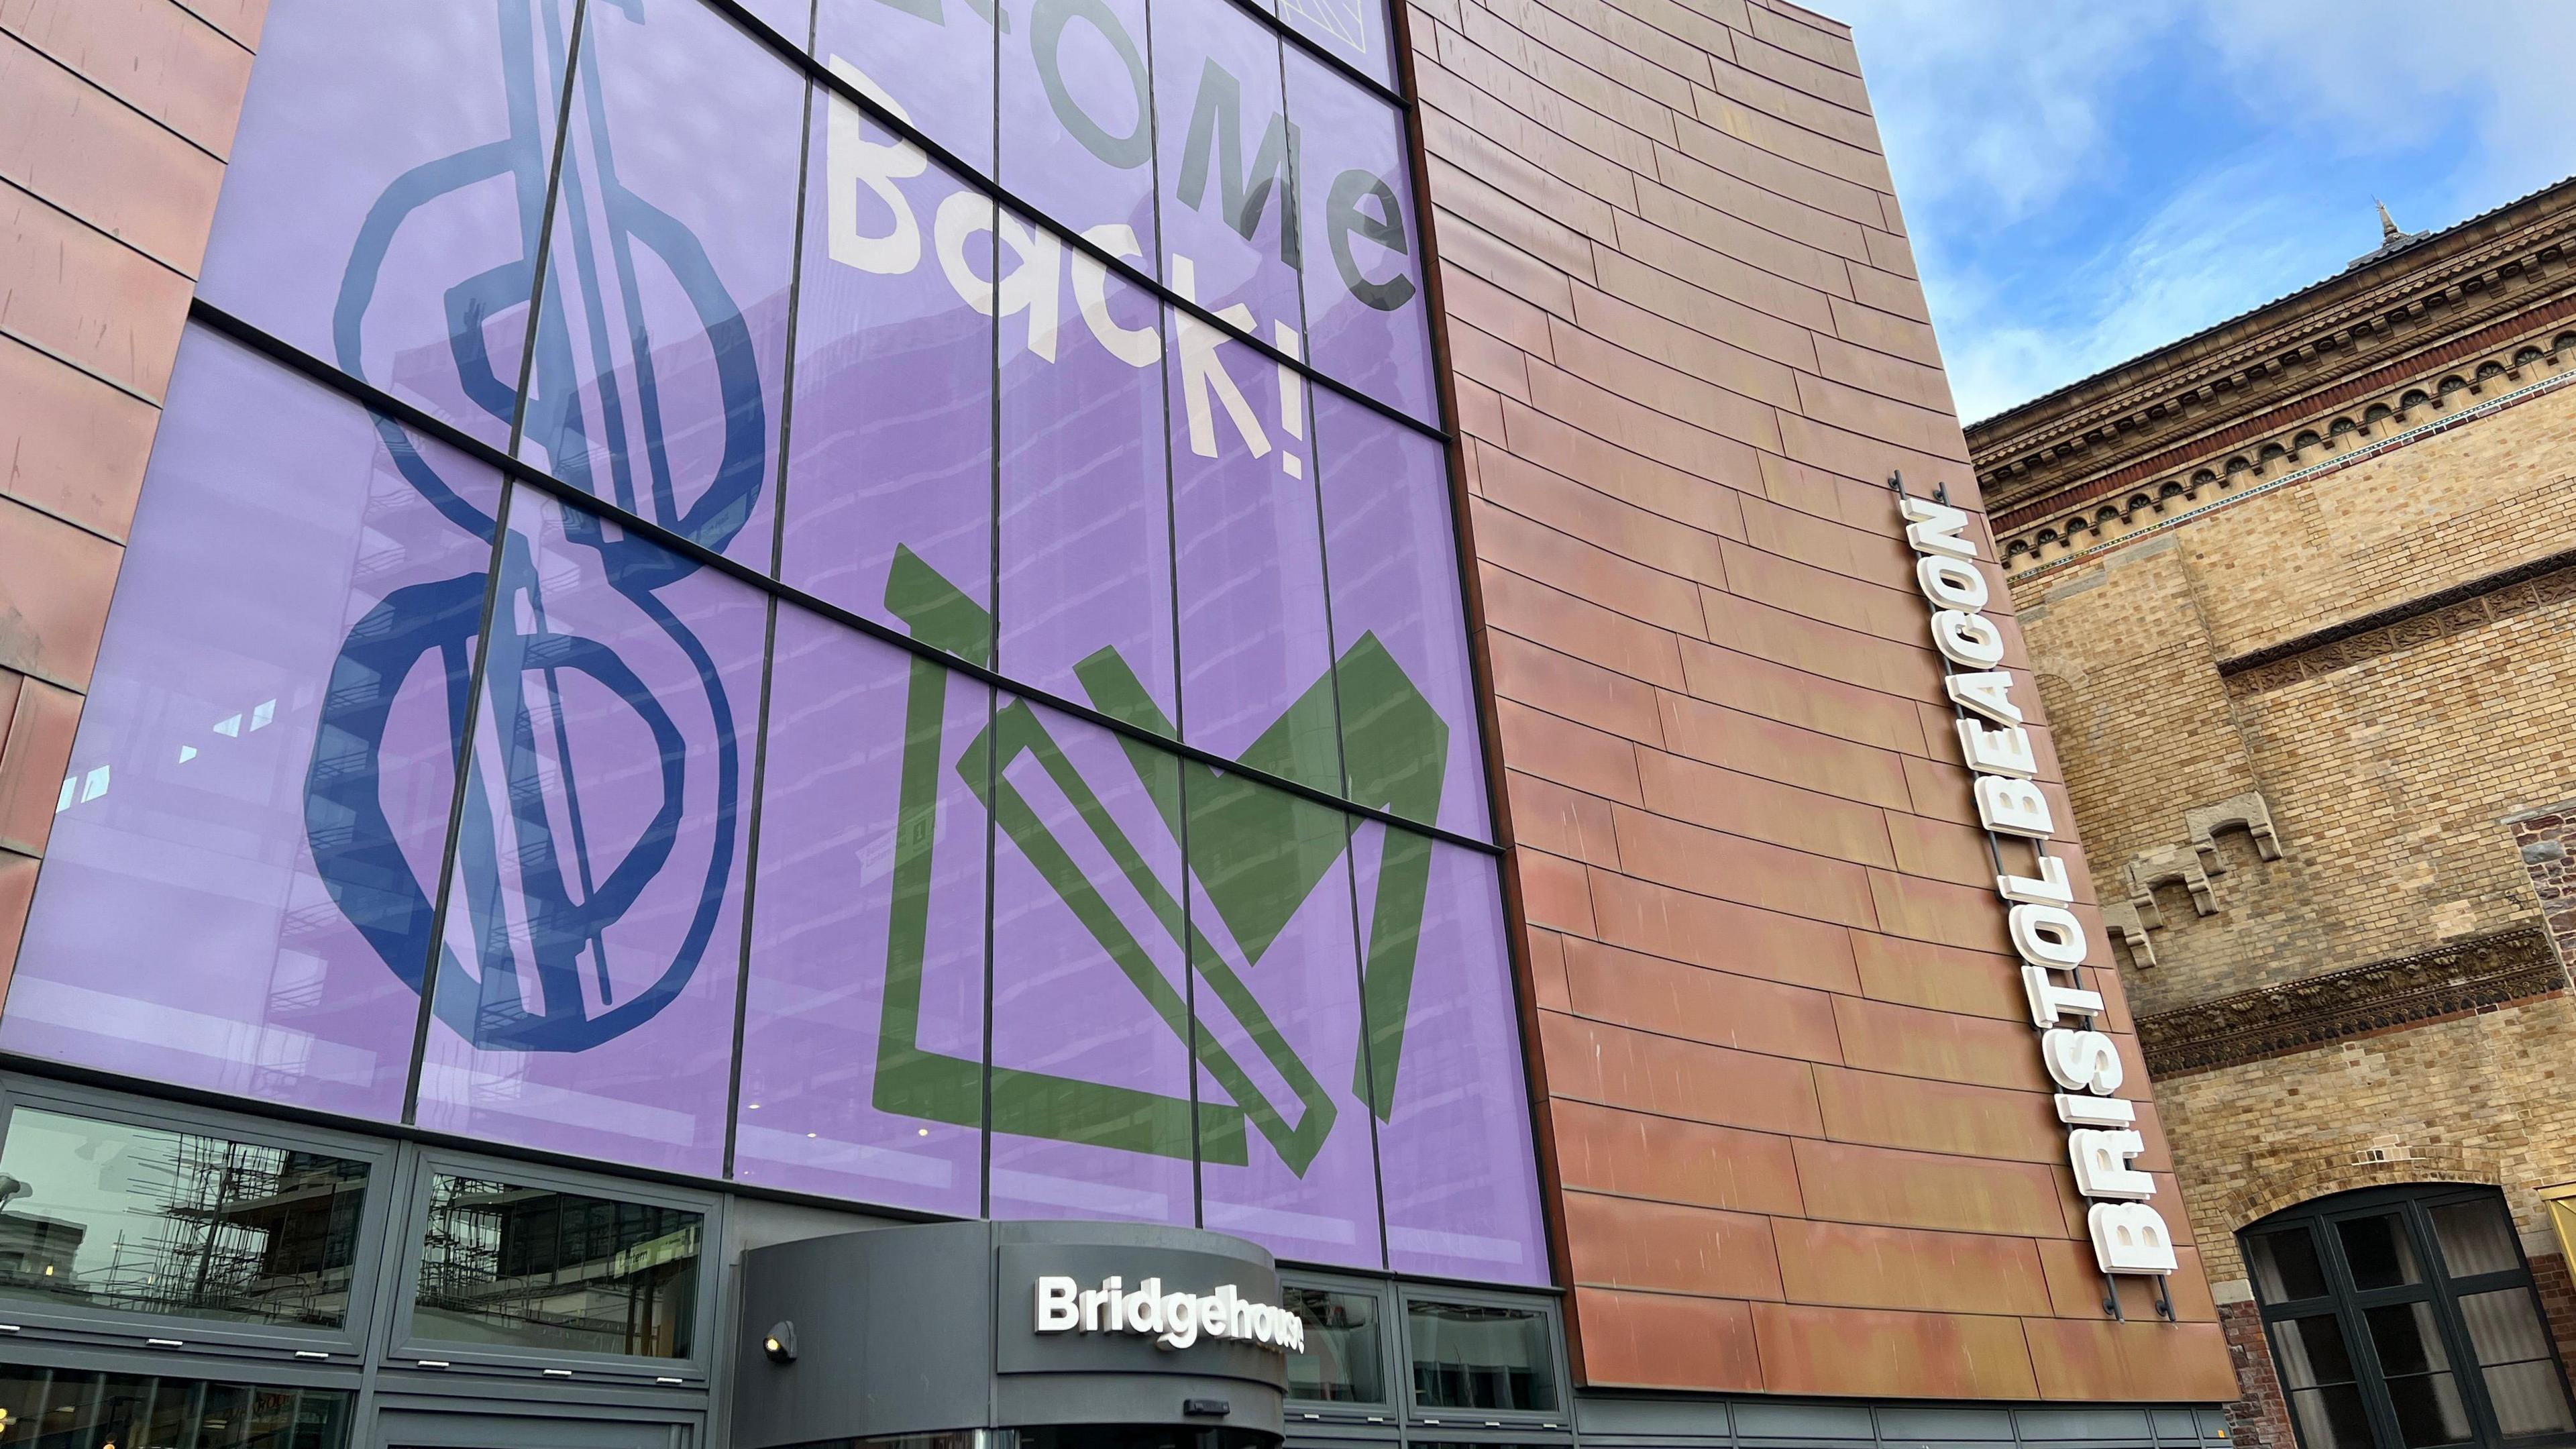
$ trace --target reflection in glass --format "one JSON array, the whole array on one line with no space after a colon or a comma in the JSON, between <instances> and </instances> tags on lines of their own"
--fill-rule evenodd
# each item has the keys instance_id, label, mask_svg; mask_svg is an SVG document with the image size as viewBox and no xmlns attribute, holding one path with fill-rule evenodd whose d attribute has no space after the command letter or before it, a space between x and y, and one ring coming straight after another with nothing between
<instances>
[{"instance_id":1,"label":"reflection in glass","mask_svg":"<svg viewBox=\"0 0 2576 1449\"><path fill-rule=\"evenodd\" d=\"M2512 1223L2500 1194L2445 1204L2427 1209L2447 1274L2454 1279L2521 1268L2522 1262Z\"/></svg>"},{"instance_id":2,"label":"reflection in glass","mask_svg":"<svg viewBox=\"0 0 2576 1449\"><path fill-rule=\"evenodd\" d=\"M1406 1306L1415 1400L1419 1407L1548 1411L1559 1407L1547 1317L1538 1309L1482 1305L1413 1301Z\"/></svg>"},{"instance_id":3,"label":"reflection in glass","mask_svg":"<svg viewBox=\"0 0 2576 1449\"><path fill-rule=\"evenodd\" d=\"M1235 326L1298 354L1303 325L1299 294L1301 178L1297 139L1284 111L1280 40L1274 30L1224 0L1186 0L1151 6L1153 83L1157 116L1164 278L1183 298L1217 311L1249 308Z\"/></svg>"},{"instance_id":4,"label":"reflection in glass","mask_svg":"<svg viewBox=\"0 0 2576 1449\"><path fill-rule=\"evenodd\" d=\"M819 0L812 51L872 99L884 105L977 172L992 173L995 123L995 18L1002 13L990 3L965 0Z\"/></svg>"},{"instance_id":5,"label":"reflection in glass","mask_svg":"<svg viewBox=\"0 0 2576 1449\"><path fill-rule=\"evenodd\" d=\"M415 1338L548 1350L680 1359L692 1355L703 1215L671 1207L595 1198L500 1182L437 1174L433 1179L412 1321Z\"/></svg>"},{"instance_id":6,"label":"reflection in glass","mask_svg":"<svg viewBox=\"0 0 2576 1449\"><path fill-rule=\"evenodd\" d=\"M1464 619L1446 455L1439 443L1320 388L1314 390L1321 501L1337 672L1337 698L1351 799L1401 816L1481 839L1491 834L1478 721Z\"/></svg>"},{"instance_id":7,"label":"reflection in glass","mask_svg":"<svg viewBox=\"0 0 2576 1449\"><path fill-rule=\"evenodd\" d=\"M1278 15L1320 49L1390 87L1396 83L1393 44L1384 0L1278 0Z\"/></svg>"},{"instance_id":8,"label":"reflection in glass","mask_svg":"<svg viewBox=\"0 0 2576 1449\"><path fill-rule=\"evenodd\" d=\"M981 1209L988 816L958 765L991 719L989 687L804 610L781 606L777 622L756 893L744 1022L734 1173L747 1182L962 1217Z\"/></svg>"},{"instance_id":9,"label":"reflection in glass","mask_svg":"<svg viewBox=\"0 0 2576 1449\"><path fill-rule=\"evenodd\" d=\"M1414 216L1415 207L1402 113L1291 46L1285 71L1288 106L1300 139L1302 272L1309 358L1322 372L1420 420L1435 421L1434 373ZM1348 0L1311 0L1328 7Z\"/></svg>"},{"instance_id":10,"label":"reflection in glass","mask_svg":"<svg viewBox=\"0 0 2576 1449\"><path fill-rule=\"evenodd\" d=\"M713 1176L723 1170L754 724L758 719L769 606L763 593L590 513L521 487L514 493L482 677L484 695L457 835L431 1032L423 1052L418 1103L421 1126L582 1157Z\"/></svg>"},{"instance_id":11,"label":"reflection in glass","mask_svg":"<svg viewBox=\"0 0 2576 1449\"><path fill-rule=\"evenodd\" d=\"M1183 734L1191 743L1316 788L1337 793L1343 789L1320 517L1307 428L1307 386L1302 376L1251 351L1188 313L1168 311L1170 414Z\"/></svg>"},{"instance_id":12,"label":"reflection in glass","mask_svg":"<svg viewBox=\"0 0 2576 1449\"><path fill-rule=\"evenodd\" d=\"M1528 1100L1494 859L1370 821L1354 829L1353 852L1365 953L1372 1091L1376 1101L1390 1268L1398 1272L1534 1285L1548 1283L1539 1192L1533 1167Z\"/></svg>"},{"instance_id":13,"label":"reflection in glass","mask_svg":"<svg viewBox=\"0 0 2576 1449\"><path fill-rule=\"evenodd\" d=\"M558 178L520 452L576 487L765 572L774 549L771 516L806 83L798 73L708 5L607 6L587 14Z\"/></svg>"},{"instance_id":14,"label":"reflection in glass","mask_svg":"<svg viewBox=\"0 0 2576 1449\"><path fill-rule=\"evenodd\" d=\"M2500 1429L2510 1435L2576 1428L2551 1341L2540 1320L2531 1290L2523 1285L2506 1289L2460 1296L2457 1305L2479 1364ZM2445 1255L2452 1253L2446 1237ZM2437 1223L2443 1210L2434 1209Z\"/></svg>"},{"instance_id":15,"label":"reflection in glass","mask_svg":"<svg viewBox=\"0 0 2576 1449\"><path fill-rule=\"evenodd\" d=\"M1288 1356L1290 1400L1372 1404L1386 1402L1381 1331L1381 1300L1375 1295L1286 1286L1283 1302L1306 1323L1306 1353Z\"/></svg>"},{"instance_id":16,"label":"reflection in glass","mask_svg":"<svg viewBox=\"0 0 2576 1449\"><path fill-rule=\"evenodd\" d=\"M1193 1104L1179 838L1167 810L1176 806L1183 786L1179 758L1025 701L1005 697L984 740L968 752L969 780L988 794L997 830L993 856L990 1217L1112 1219L1194 1224L1193 1116L1241 1156L1246 1128L1241 1111L1219 1103Z\"/></svg>"},{"instance_id":17,"label":"reflection in glass","mask_svg":"<svg viewBox=\"0 0 2576 1449\"><path fill-rule=\"evenodd\" d=\"M1147 36L1145 0L1005 0L1014 24L1002 47L1001 113L998 125L1000 183L1062 230L1081 233L1152 274L1158 253L1152 198L1153 120L1144 46Z\"/></svg>"},{"instance_id":18,"label":"reflection in glass","mask_svg":"<svg viewBox=\"0 0 2576 1449\"><path fill-rule=\"evenodd\" d=\"M1123 713L1126 704L1077 677L1109 666L1108 650L1163 716L1176 710L1170 495L1164 432L1165 392L1156 302L1145 290L1114 276L1030 223L1008 218L1013 236L1038 237L1062 254L1021 264L1066 267L1080 278L1087 301L1076 316L1013 314L1001 326L999 670L1015 681Z\"/></svg>"},{"instance_id":19,"label":"reflection in glass","mask_svg":"<svg viewBox=\"0 0 2576 1449\"><path fill-rule=\"evenodd\" d=\"M574 0L543 0L500 6L444 0L373 0L369 3L281 5L260 36L260 54L233 143L203 268L199 295L315 356L499 447L507 445L514 416L575 6Z\"/></svg>"},{"instance_id":20,"label":"reflection in glass","mask_svg":"<svg viewBox=\"0 0 2576 1449\"><path fill-rule=\"evenodd\" d=\"M126 1444L145 1449L342 1449L349 1441L354 1395L345 1391L272 1387L163 1376L140 1376L75 1370L0 1366L0 1449L97 1449Z\"/></svg>"},{"instance_id":21,"label":"reflection in glass","mask_svg":"<svg viewBox=\"0 0 2576 1449\"><path fill-rule=\"evenodd\" d=\"M0 1157L0 1296L129 1312L328 1328L345 1322L369 1168L362 1162L238 1141L21 1108L12 1113Z\"/></svg>"},{"instance_id":22,"label":"reflection in glass","mask_svg":"<svg viewBox=\"0 0 2576 1449\"><path fill-rule=\"evenodd\" d=\"M2422 1280L2420 1270L2402 1215L2393 1213L2339 1221L2335 1226L2356 1287L2362 1291L2413 1284Z\"/></svg>"},{"instance_id":23,"label":"reflection in glass","mask_svg":"<svg viewBox=\"0 0 2576 1449\"><path fill-rule=\"evenodd\" d=\"M995 322L988 316L997 240L992 200L835 93L813 106L786 475L780 578L829 602L982 662L991 656ZM924 618L913 596L922 577L943 581L948 605L934 618ZM948 6L952 23L975 24L968 6ZM875 0L849 2L887 16L899 13Z\"/></svg>"},{"instance_id":24,"label":"reflection in glass","mask_svg":"<svg viewBox=\"0 0 2576 1449\"><path fill-rule=\"evenodd\" d=\"M2263 1303L2280 1303L2320 1296L2329 1291L2310 1228L2303 1225L2288 1229L2249 1235L2245 1244L2256 1287Z\"/></svg>"},{"instance_id":25,"label":"reflection in glass","mask_svg":"<svg viewBox=\"0 0 2576 1449\"><path fill-rule=\"evenodd\" d=\"M480 621L501 489L495 471L431 441L410 441L354 404L199 326L185 335L68 771L82 783L54 816L45 867L0 1025L0 1047L152 1080L390 1121L401 1112L456 777L457 738L449 708Z\"/></svg>"},{"instance_id":26,"label":"reflection in glass","mask_svg":"<svg viewBox=\"0 0 2576 1449\"><path fill-rule=\"evenodd\" d=\"M1345 815L1240 777L1190 764L1182 771L1192 883L1189 914L1200 1081L1202 1226L1222 1232L1257 1233L1283 1257L1337 1267L1380 1267L1379 1195L1368 1120L1360 975L1354 931ZM1240 1109L1222 1136L1212 1129L1211 1105Z\"/></svg>"},{"instance_id":27,"label":"reflection in glass","mask_svg":"<svg viewBox=\"0 0 2576 1449\"><path fill-rule=\"evenodd\" d=\"M2352 1359L2338 1320L2331 1313L2309 1317L2276 1321L2267 1325L2282 1383L2289 1392L2290 1407L2298 1421L2305 1449L2369 1449L2372 1438Z\"/></svg>"}]
</instances>

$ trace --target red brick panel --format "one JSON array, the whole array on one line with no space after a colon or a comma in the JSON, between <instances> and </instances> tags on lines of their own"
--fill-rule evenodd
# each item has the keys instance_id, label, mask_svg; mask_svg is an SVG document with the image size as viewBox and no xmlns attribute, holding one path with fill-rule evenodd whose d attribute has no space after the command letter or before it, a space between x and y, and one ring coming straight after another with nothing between
<instances>
[{"instance_id":1,"label":"red brick panel","mask_svg":"<svg viewBox=\"0 0 2576 1449\"><path fill-rule=\"evenodd\" d=\"M1773 0L1413 0L1409 20L1477 596L1528 969L1542 1126L1580 1374L1593 1385L1935 1398L2214 1401L2236 1394L2226 1344L2195 1259L2171 1286L2179 1323L2161 1321L2145 1282L2129 1283L2110 1318L2025 1008L1887 476L1973 504L1974 485L1847 30ZM1998 574L1994 592L2025 702L2038 700ZM2147 1170L2169 1173L2159 1121L2146 1105ZM2040 730L2044 782L2067 820L2054 751ZM2189 1242L2172 1189L2159 1203Z\"/></svg>"}]
</instances>

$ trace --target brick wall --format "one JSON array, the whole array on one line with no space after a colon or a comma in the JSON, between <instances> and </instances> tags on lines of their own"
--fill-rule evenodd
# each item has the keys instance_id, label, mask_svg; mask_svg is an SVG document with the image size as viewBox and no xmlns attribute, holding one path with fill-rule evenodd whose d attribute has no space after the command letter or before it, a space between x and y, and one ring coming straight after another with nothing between
<instances>
[{"instance_id":1,"label":"brick wall","mask_svg":"<svg viewBox=\"0 0 2576 1449\"><path fill-rule=\"evenodd\" d=\"M2193 1263L2173 1283L2183 1323L2162 1324L2134 1279L2121 1323L2107 1318L1993 885L1886 478L1973 503L1971 472L1847 31L1792 6L1756 0L1415 0L1409 17L1479 595L1513 849L1511 887L1529 969L1544 1170L1561 1194L1560 1249L1580 1375L1594 1385L1920 1397L2220 1400L2234 1385L2216 1315ZM2141 1105L2153 1169L2166 1167L2153 1104Z\"/></svg>"},{"instance_id":2,"label":"brick wall","mask_svg":"<svg viewBox=\"0 0 2576 1449\"><path fill-rule=\"evenodd\" d=\"M2230 1437L2243 1449L2298 1449L2295 1432L2262 1323L2259 1306L2249 1300L2222 1304L2218 1310L2243 1396L2227 1407Z\"/></svg>"},{"instance_id":3,"label":"brick wall","mask_svg":"<svg viewBox=\"0 0 2576 1449\"><path fill-rule=\"evenodd\" d=\"M0 400L0 715L0 987L5 987L57 801L169 371L172 367L266 0L0 0Z\"/></svg>"},{"instance_id":4,"label":"brick wall","mask_svg":"<svg viewBox=\"0 0 2576 1449\"><path fill-rule=\"evenodd\" d=\"M2576 960L2576 859L2571 859L2571 851L2576 851L2576 801L2569 801L2514 816L2506 820L2524 867L2530 878L2543 922L2562 961Z\"/></svg>"},{"instance_id":5,"label":"brick wall","mask_svg":"<svg viewBox=\"0 0 2576 1449\"><path fill-rule=\"evenodd\" d=\"M2575 606L2506 609L2473 629L2407 622L2351 666L2258 687L2220 677L2218 663L2576 546L2576 387L2341 471L2239 504L2024 589L2024 623L2099 889L2119 894L2131 859L2185 841L2183 812L2252 790L2265 795L2280 833L2282 860L2260 861L2242 837L2220 840L2228 872L2212 880L2217 914L2201 917L2177 887L2158 898L2166 929L2150 934L2158 965L2127 977L2141 1012L2425 949L2446 939L2539 920L2538 905L2506 817L2576 795L2576 695L2556 683L2576 676Z\"/></svg>"}]
</instances>

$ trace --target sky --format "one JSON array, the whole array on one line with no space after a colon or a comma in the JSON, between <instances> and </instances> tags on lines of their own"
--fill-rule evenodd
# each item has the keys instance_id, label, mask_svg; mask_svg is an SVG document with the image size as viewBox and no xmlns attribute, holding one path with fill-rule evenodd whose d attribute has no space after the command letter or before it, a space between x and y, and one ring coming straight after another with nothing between
<instances>
[{"instance_id":1,"label":"sky","mask_svg":"<svg viewBox=\"0 0 2576 1449\"><path fill-rule=\"evenodd\" d=\"M2575 173L2576 0L1806 0L1853 28L1961 417L1977 421L2328 276L2382 241L2372 201L2382 200L2407 232L2443 228Z\"/></svg>"}]
</instances>

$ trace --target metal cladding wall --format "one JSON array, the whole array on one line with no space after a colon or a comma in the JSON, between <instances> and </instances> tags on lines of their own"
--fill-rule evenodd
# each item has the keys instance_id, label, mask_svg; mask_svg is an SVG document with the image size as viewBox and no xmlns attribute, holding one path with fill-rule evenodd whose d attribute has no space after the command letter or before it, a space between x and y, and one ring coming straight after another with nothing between
<instances>
[{"instance_id":1,"label":"metal cladding wall","mask_svg":"<svg viewBox=\"0 0 2576 1449\"><path fill-rule=\"evenodd\" d=\"M2128 1279L2110 1318L2027 1010L1887 477L1974 506L1975 486L1847 28L1794 7L1755 0L1415 0L1409 18L1475 555L1530 981L1542 1141L1580 1374L1590 1385L1935 1398L2221 1400L2236 1392L2226 1350L2196 1258L2170 1281L2179 1323L2159 1321L2146 1279ZM2081 906L2160 1191L2155 1206L2190 1241L2098 916ZM1998 574L1988 568L2023 700L2037 701ZM2072 818L2042 729L2041 766L2060 823Z\"/></svg>"}]
</instances>

